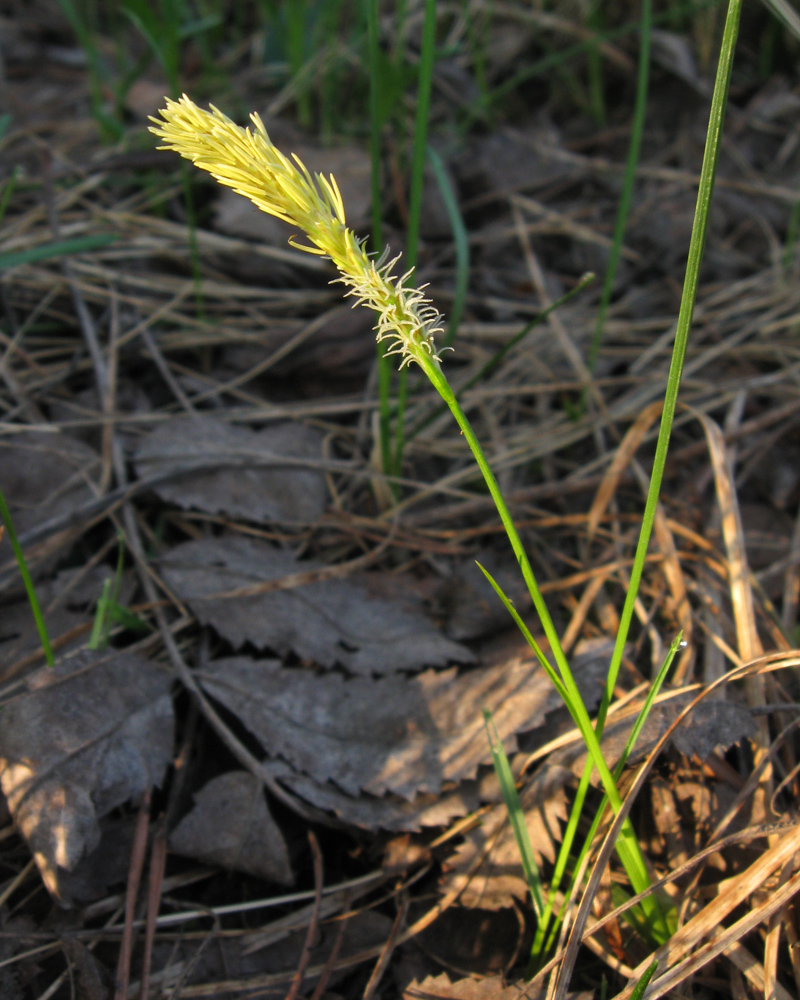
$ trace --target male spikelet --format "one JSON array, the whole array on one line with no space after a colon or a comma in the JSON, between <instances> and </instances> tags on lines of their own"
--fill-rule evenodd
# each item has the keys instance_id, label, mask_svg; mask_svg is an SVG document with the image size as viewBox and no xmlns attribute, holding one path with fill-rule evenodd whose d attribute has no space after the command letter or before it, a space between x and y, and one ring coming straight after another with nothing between
<instances>
[{"instance_id":1,"label":"male spikelet","mask_svg":"<svg viewBox=\"0 0 800 1000\"><path fill-rule=\"evenodd\" d=\"M240 127L212 105L210 113L199 108L185 95L178 101L169 100L160 113L163 119L151 118L155 126L149 129L166 143L158 148L174 150L211 174L220 183L251 199L258 208L295 226L306 235L312 246L290 241L297 248L332 259L343 282L358 304L365 304L377 312L377 340L390 340L389 354L400 354L402 367L414 360L427 370L440 362L434 346L434 335L441 332L440 316L420 289L404 285L412 271L396 278L390 274L399 257L387 261L385 253L377 262L366 255L361 242L346 225L343 201L334 177L312 176L297 156L287 157L273 145L258 114L250 115L254 129Z\"/></svg>"}]
</instances>

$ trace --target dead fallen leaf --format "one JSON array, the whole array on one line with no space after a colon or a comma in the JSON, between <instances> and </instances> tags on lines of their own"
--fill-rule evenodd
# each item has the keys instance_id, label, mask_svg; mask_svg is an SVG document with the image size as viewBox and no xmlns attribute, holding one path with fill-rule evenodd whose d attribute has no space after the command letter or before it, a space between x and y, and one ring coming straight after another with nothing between
<instances>
[{"instance_id":1,"label":"dead fallen leaf","mask_svg":"<svg viewBox=\"0 0 800 1000\"><path fill-rule=\"evenodd\" d=\"M19 601L0 606L0 677L4 670L41 647L41 641L28 601ZM61 638L79 626L89 624L91 620L87 615L80 614L67 608L58 607L43 616L51 644L58 644ZM87 641L87 633L83 632L67 645L60 644L56 647L61 654Z\"/></svg>"},{"instance_id":2,"label":"dead fallen leaf","mask_svg":"<svg viewBox=\"0 0 800 1000\"><path fill-rule=\"evenodd\" d=\"M476 974L482 976L490 976L501 972L513 962L521 944L519 914L512 909L489 911L450 905L436 920L434 924L422 930L415 939L415 943L441 967L457 971L459 975Z\"/></svg>"},{"instance_id":3,"label":"dead fallen leaf","mask_svg":"<svg viewBox=\"0 0 800 1000\"><path fill-rule=\"evenodd\" d=\"M490 549L473 559L465 560L438 590L436 600L446 621L445 631L452 638L459 641L474 639L506 629L511 622L507 611L478 565L482 565L489 571L508 597L521 613L531 604L530 597L517 566L500 563L497 557Z\"/></svg>"},{"instance_id":4,"label":"dead fallen leaf","mask_svg":"<svg viewBox=\"0 0 800 1000\"><path fill-rule=\"evenodd\" d=\"M516 733L535 728L561 701L538 661L516 659L500 666L474 670L458 676L455 668L443 671L429 670L413 677L355 678L348 680L338 674L285 668L277 661L238 657L213 661L197 676L206 691L237 715L272 757L280 757L318 782L330 781L353 797L364 791L379 797L388 791L411 801L420 793L438 794L445 783L475 778L478 766L492 761L481 710L490 709L507 753L516 750Z\"/></svg>"},{"instance_id":5,"label":"dead fallen leaf","mask_svg":"<svg viewBox=\"0 0 800 1000\"><path fill-rule=\"evenodd\" d=\"M28 842L49 891L66 907L72 901L62 889L59 872L73 870L83 855L97 846L100 835L97 819L160 782L170 758L173 738L173 712L169 692L171 678L165 670L131 653L110 650L99 652L82 651L59 660L54 669L42 669L26 680L23 690L0 706L0 781L16 823Z\"/></svg>"},{"instance_id":6,"label":"dead fallen leaf","mask_svg":"<svg viewBox=\"0 0 800 1000\"><path fill-rule=\"evenodd\" d=\"M320 808L333 813L343 821L363 829L416 832L424 827L445 826L451 819L464 816L476 809L481 801L478 781L464 781L449 790L444 790L438 794L421 793L409 801L396 795L388 794L381 796L362 794L356 798L346 794L329 782L320 783L292 769L281 760L270 762L269 770L301 798Z\"/></svg>"},{"instance_id":7,"label":"dead fallen leaf","mask_svg":"<svg viewBox=\"0 0 800 1000\"><path fill-rule=\"evenodd\" d=\"M26 431L0 438L0 481L17 535L21 537L37 525L75 509L95 496L94 483L100 474L100 456L89 446L65 434L34 431ZM2 580L4 586L21 584L17 568ZM50 539L44 553L51 552L56 540ZM28 552L28 559L31 566L38 562ZM5 543L6 558L11 558L11 550ZM40 561L36 569L43 568Z\"/></svg>"},{"instance_id":8,"label":"dead fallen leaf","mask_svg":"<svg viewBox=\"0 0 800 1000\"><path fill-rule=\"evenodd\" d=\"M680 724L673 738L674 745L683 754L688 757L695 755L701 760L706 760L718 746L724 751L734 744L746 738L755 739L757 735L757 725L750 710L745 706L733 701L707 699L695 707L687 718Z\"/></svg>"},{"instance_id":9,"label":"dead fallen leaf","mask_svg":"<svg viewBox=\"0 0 800 1000\"><path fill-rule=\"evenodd\" d=\"M689 757L695 754L701 759L707 758L718 745L726 749L743 738L756 736L756 727L751 713L746 707L732 701L707 699L697 705L674 733L671 741L680 752ZM692 695L685 695L654 705L645 723L629 760L631 766L645 758L691 699ZM619 720L610 722L604 731L601 743L604 759L612 769L619 759L635 721L635 713ZM570 768L575 776L582 774L588 754L582 743L575 743L550 755L542 771L552 768ZM596 784L600 780L595 773L592 780Z\"/></svg>"},{"instance_id":10,"label":"dead fallen leaf","mask_svg":"<svg viewBox=\"0 0 800 1000\"><path fill-rule=\"evenodd\" d=\"M37 524L84 502L94 495L90 485L99 473L100 456L87 445L66 434L34 431L26 432L0 438L0 479L18 536L23 534Z\"/></svg>"},{"instance_id":11,"label":"dead fallen leaf","mask_svg":"<svg viewBox=\"0 0 800 1000\"><path fill-rule=\"evenodd\" d=\"M286 459L307 459L320 461L322 457L322 437L316 430L297 423L272 425L258 431L242 426L235 426L204 415L176 417L161 425L144 440L136 455L136 472L143 478L170 470L203 466L201 471L190 472L156 486L155 491L163 499L179 506L258 521L315 522L323 512L327 496L324 475L319 469L297 467L286 463Z\"/></svg>"},{"instance_id":12,"label":"dead fallen leaf","mask_svg":"<svg viewBox=\"0 0 800 1000\"><path fill-rule=\"evenodd\" d=\"M262 783L247 771L235 771L223 774L209 781L194 797L195 805L170 834L169 847L171 851L197 860L205 864L238 871L284 885L293 885L294 878L285 841L267 806Z\"/></svg>"},{"instance_id":13,"label":"dead fallen leaf","mask_svg":"<svg viewBox=\"0 0 800 1000\"><path fill-rule=\"evenodd\" d=\"M451 982L446 972L434 977L429 975L420 983L413 981L405 990L403 1000L536 1000L545 994L545 986L532 990L529 984L523 981L509 985L503 976L497 975L479 979L467 978ZM592 1000L593 994L589 992L577 992L571 991L566 994L568 1000Z\"/></svg>"},{"instance_id":14,"label":"dead fallen leaf","mask_svg":"<svg viewBox=\"0 0 800 1000\"><path fill-rule=\"evenodd\" d=\"M328 667L338 663L356 674L378 674L443 665L451 661L470 663L474 657L466 648L442 636L429 620L403 606L372 595L367 588L352 580L326 579L288 590L226 599L218 595L260 582L279 580L289 575L321 568L312 561L299 562L290 554L258 540L238 536L188 542L173 549L161 562L165 579L203 624L210 624L238 650L246 643L284 655L290 652Z\"/></svg>"},{"instance_id":15,"label":"dead fallen leaf","mask_svg":"<svg viewBox=\"0 0 800 1000\"><path fill-rule=\"evenodd\" d=\"M104 816L99 821L99 840L94 850L84 854L72 870L59 869L58 876L61 896L68 898L79 906L99 899L107 895L112 886L119 888L125 885L130 869L131 856L136 832L136 813L132 810L121 816Z\"/></svg>"},{"instance_id":16,"label":"dead fallen leaf","mask_svg":"<svg viewBox=\"0 0 800 1000\"><path fill-rule=\"evenodd\" d=\"M512 906L515 900L525 900L528 890L521 869L520 855L508 817L506 806L501 804L486 812L479 825L465 834L464 841L444 864L445 875L440 885L441 890L448 893L460 888L459 904L464 907L497 910ZM532 781L520 791L520 803L524 813L532 848L538 864L546 858L551 863L555 858L555 842L561 838L560 823L566 819L566 796L563 786L550 789L545 798L537 781ZM476 869L477 861L483 854L485 858Z\"/></svg>"}]
</instances>

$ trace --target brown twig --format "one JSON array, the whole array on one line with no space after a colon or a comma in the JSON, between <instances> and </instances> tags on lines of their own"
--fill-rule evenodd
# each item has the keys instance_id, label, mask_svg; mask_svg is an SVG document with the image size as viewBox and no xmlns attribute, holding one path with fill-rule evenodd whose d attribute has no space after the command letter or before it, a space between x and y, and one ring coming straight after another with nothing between
<instances>
[{"instance_id":1,"label":"brown twig","mask_svg":"<svg viewBox=\"0 0 800 1000\"><path fill-rule=\"evenodd\" d=\"M306 970L309 964L314 941L317 934L324 879L323 872L323 859L316 837L312 830L308 830L308 838L312 853L316 894L312 914L303 948L294 979L287 994L286 1000L296 1000L303 983Z\"/></svg>"},{"instance_id":2,"label":"brown twig","mask_svg":"<svg viewBox=\"0 0 800 1000\"><path fill-rule=\"evenodd\" d=\"M125 925L121 942L116 978L115 993L115 1000L127 1000L133 944L135 907L145 859L147 846L150 802L150 794L149 790L142 795L137 818L131 857L125 903Z\"/></svg>"}]
</instances>

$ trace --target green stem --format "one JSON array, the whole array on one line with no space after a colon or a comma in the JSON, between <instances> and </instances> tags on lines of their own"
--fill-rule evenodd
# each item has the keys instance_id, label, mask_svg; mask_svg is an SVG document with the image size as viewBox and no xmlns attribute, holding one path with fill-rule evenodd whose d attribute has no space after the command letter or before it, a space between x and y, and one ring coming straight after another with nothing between
<instances>
[{"instance_id":1,"label":"green stem","mask_svg":"<svg viewBox=\"0 0 800 1000\"><path fill-rule=\"evenodd\" d=\"M729 0L729 4L712 101L685 278L652 473L638 542L609 670L606 688L597 714L596 735L601 736L621 664L651 536L666 462L666 458L696 297L720 146L742 0ZM580 816L589 786L591 765L588 761L573 806L573 815ZM560 850L566 858L572 843L565 837ZM567 862L559 858L558 871L562 874ZM550 893L557 891L558 883L554 876ZM567 824L572 836L577 822Z\"/></svg>"},{"instance_id":2,"label":"green stem","mask_svg":"<svg viewBox=\"0 0 800 1000\"><path fill-rule=\"evenodd\" d=\"M408 270L416 268L418 251L427 142L427 138L433 70L435 62L436 0L426 0L418 78L414 139L410 185L408 226L404 267ZM393 468L396 475L401 475L404 444L404 422L408 372L404 367L399 374L398 405L396 423Z\"/></svg>"},{"instance_id":3,"label":"green stem","mask_svg":"<svg viewBox=\"0 0 800 1000\"><path fill-rule=\"evenodd\" d=\"M602 339L605 320L614 285L630 208L643 135L648 93L652 20L652 0L642 0L641 36L638 69L636 98L628 153L621 195L618 207L612 244L594 331L588 354L587 367L593 373Z\"/></svg>"},{"instance_id":4,"label":"green stem","mask_svg":"<svg viewBox=\"0 0 800 1000\"><path fill-rule=\"evenodd\" d=\"M567 696L567 707L583 737L615 813L621 808L622 802L615 781L603 758L598 739L560 644L559 638L540 591L515 525L493 473L486 459L481 446L437 362L423 353L418 358L420 364L452 413L475 458L505 529L551 649ZM647 869L630 823L626 821L616 847L636 893L643 891L650 885ZM644 906L654 925L663 926L666 933L666 925L657 900L650 898Z\"/></svg>"},{"instance_id":5,"label":"green stem","mask_svg":"<svg viewBox=\"0 0 800 1000\"><path fill-rule=\"evenodd\" d=\"M742 0L729 0L729 4L712 102L694 220L688 255L685 279L654 462L640 534L610 666L606 690L598 715L598 731L602 732L610 700L613 693L627 640L646 557L662 484L668 448L696 298L703 252L706 240L711 201L721 142L721 137L739 22Z\"/></svg>"},{"instance_id":6,"label":"green stem","mask_svg":"<svg viewBox=\"0 0 800 1000\"><path fill-rule=\"evenodd\" d=\"M370 151L371 173L372 249L377 253L383 245L382 229L381 178L381 165L380 52L378 14L378 0L366 0L369 74ZM386 357L384 344L378 342L376 351L378 382L379 416L379 437L381 453L381 462L384 473L388 474L392 471L390 426L391 418L389 401L393 369L391 358Z\"/></svg>"},{"instance_id":7,"label":"green stem","mask_svg":"<svg viewBox=\"0 0 800 1000\"><path fill-rule=\"evenodd\" d=\"M573 808L562 843L570 845L559 852L547 902L542 918L538 923L534 943L532 947L529 974L533 974L542 955L552 948L562 918L557 919L545 944L545 937L555 904L555 898L566 868L570 849L576 834L581 813ZM683 632L679 632L673 641L656 678L649 691L613 773L614 779L618 781L648 717L657 696L662 687L682 640ZM584 857L591 847L605 811L608 800L605 796L596 813L591 827L584 840L583 846L574 865L574 872L579 871ZM566 895L570 898L572 891L571 882Z\"/></svg>"}]
</instances>

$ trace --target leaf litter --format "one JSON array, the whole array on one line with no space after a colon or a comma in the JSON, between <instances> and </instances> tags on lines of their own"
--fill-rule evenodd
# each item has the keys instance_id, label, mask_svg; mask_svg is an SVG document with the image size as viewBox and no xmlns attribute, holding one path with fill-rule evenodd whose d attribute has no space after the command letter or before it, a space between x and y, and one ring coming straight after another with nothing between
<instances>
[{"instance_id":1,"label":"leaf litter","mask_svg":"<svg viewBox=\"0 0 800 1000\"><path fill-rule=\"evenodd\" d=\"M276 590L245 596L236 595L237 590L277 582L286 577L323 568L313 560L298 561L293 555L254 538L229 536L184 543L173 548L162 560L162 572L167 583L203 624L209 624L238 651L248 643L260 650L269 649L283 657L290 653L330 668L338 663L352 673L365 675L421 670L426 666L444 666L449 662L472 663L475 656L464 646L443 636L431 621L406 606L372 595L367 587L354 580L322 580L283 591Z\"/></svg>"},{"instance_id":2,"label":"leaf litter","mask_svg":"<svg viewBox=\"0 0 800 1000\"><path fill-rule=\"evenodd\" d=\"M339 674L284 667L279 661L237 657L212 661L197 675L204 690L238 717L271 757L279 757L321 784L330 781L352 797L363 791L379 797L388 791L409 801L421 793L438 794L446 783L474 779L480 765L490 763L491 757L481 710L490 709L506 752L517 750L516 734L536 728L562 702L544 670L533 657L459 674L455 668L406 676L344 678ZM598 694L606 662L593 658L576 666L576 678Z\"/></svg>"},{"instance_id":3,"label":"leaf litter","mask_svg":"<svg viewBox=\"0 0 800 1000\"><path fill-rule=\"evenodd\" d=\"M58 661L53 669L43 669L27 677L21 690L0 704L0 781L16 825L26 838L48 890L66 906L71 900L61 890L61 873L72 871L84 855L98 846L100 835L98 820L122 804L161 783L173 751L173 709L170 695L171 675L161 667L133 653L109 650L102 652L80 651Z\"/></svg>"},{"instance_id":4,"label":"leaf litter","mask_svg":"<svg viewBox=\"0 0 800 1000\"><path fill-rule=\"evenodd\" d=\"M184 508L248 519L257 522L315 522L323 512L327 497L324 475L319 468L302 468L303 459L320 465L322 457L322 435L312 428L296 422L279 423L258 431L225 422L212 416L198 414L175 417L159 426L146 437L137 450L135 459L137 471L142 478L157 477L167 471L175 478L155 484L154 491L164 500Z\"/></svg>"},{"instance_id":5,"label":"leaf litter","mask_svg":"<svg viewBox=\"0 0 800 1000\"><path fill-rule=\"evenodd\" d=\"M169 835L169 847L173 851L206 864L244 873L283 885L292 885L294 880L285 840L266 803L263 784L247 771L234 771L220 775L209 782L194 795L194 806Z\"/></svg>"}]
</instances>

